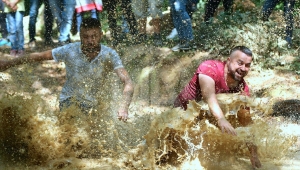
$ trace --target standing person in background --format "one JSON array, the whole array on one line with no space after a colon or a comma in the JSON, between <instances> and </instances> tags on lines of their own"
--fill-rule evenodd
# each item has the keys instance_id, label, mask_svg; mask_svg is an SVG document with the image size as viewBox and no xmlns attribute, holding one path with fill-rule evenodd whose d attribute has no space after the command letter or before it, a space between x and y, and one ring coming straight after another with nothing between
<instances>
[{"instance_id":1,"label":"standing person in background","mask_svg":"<svg viewBox=\"0 0 300 170\"><path fill-rule=\"evenodd\" d=\"M172 51L189 50L192 48L192 42L194 38L193 34L192 25L191 19L186 9L187 1L188 0L169 0L169 2L171 9L173 23L178 33L179 40L179 44L172 48Z\"/></svg>"},{"instance_id":2,"label":"standing person in background","mask_svg":"<svg viewBox=\"0 0 300 170\"><path fill-rule=\"evenodd\" d=\"M4 9L5 5L2 0L0 0L0 31L2 39L1 37L0 42L0 47L3 46L10 46L10 43L8 39L8 33L7 26L6 17L6 13L4 13Z\"/></svg>"},{"instance_id":3,"label":"standing person in background","mask_svg":"<svg viewBox=\"0 0 300 170\"><path fill-rule=\"evenodd\" d=\"M76 0L76 4L75 8L76 12L77 32L80 32L80 26L82 22L82 18L87 14L88 15L92 18L99 19L98 14L102 11L103 7L102 0Z\"/></svg>"},{"instance_id":4,"label":"standing person in background","mask_svg":"<svg viewBox=\"0 0 300 170\"><path fill-rule=\"evenodd\" d=\"M205 23L209 23L211 17L213 17L215 12L221 1L223 1L224 12L227 14L231 14L233 11L233 0L207 0L205 6L205 10L204 21Z\"/></svg>"},{"instance_id":5,"label":"standing person in background","mask_svg":"<svg viewBox=\"0 0 300 170\"><path fill-rule=\"evenodd\" d=\"M117 13L117 7L119 3L120 5L121 12L124 17L124 19L128 22L129 26L130 33L134 36L136 36L138 33L136 26L137 28L137 23L136 19L132 10L131 1L132 0L103 0L104 8L105 11L106 9L108 16L108 20L109 26L113 40L112 45L115 47L121 42L123 37L120 34L121 31L118 30L117 24L117 20L118 16Z\"/></svg>"},{"instance_id":6,"label":"standing person in background","mask_svg":"<svg viewBox=\"0 0 300 170\"><path fill-rule=\"evenodd\" d=\"M57 25L59 30L59 39L58 45L61 46L67 44L71 42L70 36L72 24L72 20L75 9L76 1L74 0L49 0L50 5L52 13L54 17L57 21Z\"/></svg>"},{"instance_id":7,"label":"standing person in background","mask_svg":"<svg viewBox=\"0 0 300 170\"><path fill-rule=\"evenodd\" d=\"M29 41L28 45L31 49L35 49L36 45L36 38L35 40L36 32L36 24L38 13L40 11L38 11L42 3L43 1L44 3L44 22L45 26L44 39L45 37L44 44L47 46L51 46L54 44L52 39L53 21L53 16L50 7L49 0L30 0L29 19Z\"/></svg>"},{"instance_id":8,"label":"standing person in background","mask_svg":"<svg viewBox=\"0 0 300 170\"><path fill-rule=\"evenodd\" d=\"M187 12L190 18L192 19L193 12L194 13L197 9L197 5L199 2L199 0L187 0L186 9ZM176 29L177 28L173 28L171 32L166 38L169 39L174 39L177 35L178 37L178 33Z\"/></svg>"},{"instance_id":9,"label":"standing person in background","mask_svg":"<svg viewBox=\"0 0 300 170\"><path fill-rule=\"evenodd\" d=\"M5 4L5 13L7 13L7 17L9 26L9 39L11 43L11 48L10 55L13 57L19 57L24 55L24 40L23 23L23 19L25 8L24 0L2 0Z\"/></svg>"},{"instance_id":10,"label":"standing person in background","mask_svg":"<svg viewBox=\"0 0 300 170\"><path fill-rule=\"evenodd\" d=\"M161 18L163 14L162 15L163 0L133 0L132 3L133 10L138 21L139 31L139 35L138 35L141 42L142 42L146 41L147 37L146 30L147 21L148 13L148 8L149 10L150 15L152 18L152 22L154 34L153 33L154 45L158 46L162 46L161 31Z\"/></svg>"},{"instance_id":11,"label":"standing person in background","mask_svg":"<svg viewBox=\"0 0 300 170\"><path fill-rule=\"evenodd\" d=\"M287 45L288 48L291 48L292 43L293 25L293 14L295 2L295 0L284 0L284 16L286 23L286 35L285 40L286 40L288 44ZM266 0L263 6L262 11L262 20L264 21L268 21L268 19L276 5L281 1L279 0Z\"/></svg>"}]
</instances>

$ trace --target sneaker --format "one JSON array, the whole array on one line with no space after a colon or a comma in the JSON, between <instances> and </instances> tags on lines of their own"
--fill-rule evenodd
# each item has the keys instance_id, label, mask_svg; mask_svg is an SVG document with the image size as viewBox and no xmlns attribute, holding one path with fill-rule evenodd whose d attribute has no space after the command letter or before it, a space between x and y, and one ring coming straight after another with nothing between
<instances>
[{"instance_id":1,"label":"sneaker","mask_svg":"<svg viewBox=\"0 0 300 170\"><path fill-rule=\"evenodd\" d=\"M33 50L34 49L36 48L36 41L35 40L31 40L28 44L28 47Z\"/></svg>"},{"instance_id":2,"label":"sneaker","mask_svg":"<svg viewBox=\"0 0 300 170\"><path fill-rule=\"evenodd\" d=\"M178 33L176 29L177 28L173 28L171 32L166 38L167 39L174 39L177 35L178 37Z\"/></svg>"},{"instance_id":3,"label":"sneaker","mask_svg":"<svg viewBox=\"0 0 300 170\"><path fill-rule=\"evenodd\" d=\"M188 41L186 42L182 42L178 44L172 48L172 51L176 52L182 50L190 50L191 49L190 42Z\"/></svg>"},{"instance_id":4,"label":"sneaker","mask_svg":"<svg viewBox=\"0 0 300 170\"><path fill-rule=\"evenodd\" d=\"M10 52L10 56L15 57L17 56L17 52L19 51L15 50L11 50Z\"/></svg>"},{"instance_id":5,"label":"sneaker","mask_svg":"<svg viewBox=\"0 0 300 170\"><path fill-rule=\"evenodd\" d=\"M179 51L180 49L180 44L178 44L171 49L171 50L175 52Z\"/></svg>"},{"instance_id":6,"label":"sneaker","mask_svg":"<svg viewBox=\"0 0 300 170\"><path fill-rule=\"evenodd\" d=\"M156 33L154 33L153 37L154 45L158 47L162 46L163 44L161 37L161 35Z\"/></svg>"},{"instance_id":7,"label":"sneaker","mask_svg":"<svg viewBox=\"0 0 300 170\"><path fill-rule=\"evenodd\" d=\"M16 57L21 57L25 55L25 51L23 50L18 50L16 54Z\"/></svg>"},{"instance_id":8,"label":"sneaker","mask_svg":"<svg viewBox=\"0 0 300 170\"><path fill-rule=\"evenodd\" d=\"M6 46L10 43L7 39L0 39L0 47L3 46L7 45Z\"/></svg>"}]
</instances>

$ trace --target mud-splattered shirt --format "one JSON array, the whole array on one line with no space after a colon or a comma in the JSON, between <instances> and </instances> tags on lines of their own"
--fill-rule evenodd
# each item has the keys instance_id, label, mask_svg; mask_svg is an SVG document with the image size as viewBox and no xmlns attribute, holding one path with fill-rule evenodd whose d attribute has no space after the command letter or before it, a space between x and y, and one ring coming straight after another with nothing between
<instances>
[{"instance_id":1,"label":"mud-splattered shirt","mask_svg":"<svg viewBox=\"0 0 300 170\"><path fill-rule=\"evenodd\" d=\"M236 88L232 89L230 89L227 85L225 81L224 73L224 69L226 62L227 61L221 62L223 61L213 60L207 60L199 65L199 66L194 74L194 75L190 81L181 92L177 97L174 103L174 107L181 107L185 109L186 110L187 109L187 105L189 100L194 100L198 102L198 101L202 100L201 88L199 83L198 76L200 74L204 74L212 78L215 82L215 90L216 94L221 93L232 93L243 92L244 94L249 96L249 88L244 79L241 82Z\"/></svg>"},{"instance_id":2,"label":"mud-splattered shirt","mask_svg":"<svg viewBox=\"0 0 300 170\"><path fill-rule=\"evenodd\" d=\"M83 53L81 50L81 42L75 42L56 48L52 50L52 56L56 62L64 62L66 70L66 81L62 89L60 96L60 101L63 101L71 97L75 97L76 100L94 106L97 104L96 96L101 87L101 82L103 82L108 72L119 68L123 68L122 62L119 56L116 51L106 46L101 45L101 51L92 61L88 61L87 57Z\"/></svg>"}]
</instances>

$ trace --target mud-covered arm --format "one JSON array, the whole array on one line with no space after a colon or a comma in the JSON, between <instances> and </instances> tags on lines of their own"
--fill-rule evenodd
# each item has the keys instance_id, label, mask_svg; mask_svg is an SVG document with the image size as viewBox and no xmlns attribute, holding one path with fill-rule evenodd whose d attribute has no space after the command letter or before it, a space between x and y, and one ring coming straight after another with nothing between
<instances>
[{"instance_id":1,"label":"mud-covered arm","mask_svg":"<svg viewBox=\"0 0 300 170\"><path fill-rule=\"evenodd\" d=\"M118 118L121 120L126 121L128 117L128 109L130 105L132 98L134 90L133 82L132 81L126 69L122 68L119 68L115 70L117 74L120 79L124 84L123 96L120 105L118 112Z\"/></svg>"},{"instance_id":2,"label":"mud-covered arm","mask_svg":"<svg viewBox=\"0 0 300 170\"><path fill-rule=\"evenodd\" d=\"M28 63L38 62L46 60L51 60L53 59L52 55L52 51L50 50L47 51L35 53L33 53L17 58L15 58L11 60L0 60L0 71L5 71L5 70L15 66L23 64Z\"/></svg>"},{"instance_id":3,"label":"mud-covered arm","mask_svg":"<svg viewBox=\"0 0 300 170\"><path fill-rule=\"evenodd\" d=\"M199 74L198 76L199 82L201 89L201 93L205 102L207 103L211 112L218 121L218 124L222 131L223 132L227 131L226 132L233 135L236 135L236 133L234 129L231 124L227 121L221 109L216 96L215 87L215 82L212 78L208 76L203 74Z\"/></svg>"}]
</instances>

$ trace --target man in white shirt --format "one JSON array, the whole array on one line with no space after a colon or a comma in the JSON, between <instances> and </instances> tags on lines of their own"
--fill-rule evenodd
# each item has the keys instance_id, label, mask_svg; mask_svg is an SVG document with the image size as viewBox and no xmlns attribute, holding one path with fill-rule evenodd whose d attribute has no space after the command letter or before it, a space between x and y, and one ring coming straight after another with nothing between
<instances>
[{"instance_id":1,"label":"man in white shirt","mask_svg":"<svg viewBox=\"0 0 300 170\"><path fill-rule=\"evenodd\" d=\"M57 62L64 62L66 66L66 81L62 89L60 96L60 108L67 107L73 104L77 104L83 111L88 110L96 106L98 102L95 95L101 86L99 83L104 77L102 76L108 73L103 70L114 70L123 83L124 83L123 98L118 111L118 118L121 120L126 121L128 117L128 108L131 102L133 91L133 83L128 73L124 67L120 58L116 51L106 46L100 44L102 34L100 21L96 19L90 18L85 20L84 20L81 26L80 34L81 42L71 43L61 47L46 51L37 53L32 53L26 56L7 61L3 60L0 60L0 71L3 71L11 67L25 63L28 63L54 59Z\"/></svg>"}]
</instances>

